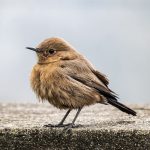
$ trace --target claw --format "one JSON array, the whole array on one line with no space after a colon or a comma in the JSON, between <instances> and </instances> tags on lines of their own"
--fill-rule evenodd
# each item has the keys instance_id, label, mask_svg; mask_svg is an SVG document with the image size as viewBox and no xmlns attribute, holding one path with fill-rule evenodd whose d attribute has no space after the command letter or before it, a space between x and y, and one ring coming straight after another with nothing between
<instances>
[{"instance_id":1,"label":"claw","mask_svg":"<svg viewBox=\"0 0 150 150\"><path fill-rule=\"evenodd\" d=\"M79 124L77 125L73 124L69 123L71 124L67 124L69 125L67 126L63 129L63 133L67 133L71 131L72 128L77 128L83 126Z\"/></svg>"},{"instance_id":2,"label":"claw","mask_svg":"<svg viewBox=\"0 0 150 150\"><path fill-rule=\"evenodd\" d=\"M66 133L70 132L73 127L73 125L71 123L70 125L65 127L62 132L62 133Z\"/></svg>"}]
</instances>

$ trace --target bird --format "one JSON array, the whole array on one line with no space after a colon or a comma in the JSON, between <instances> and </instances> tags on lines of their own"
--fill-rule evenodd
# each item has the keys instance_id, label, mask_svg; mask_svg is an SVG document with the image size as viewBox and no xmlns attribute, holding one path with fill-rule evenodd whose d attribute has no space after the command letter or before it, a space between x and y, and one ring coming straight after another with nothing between
<instances>
[{"instance_id":1,"label":"bird","mask_svg":"<svg viewBox=\"0 0 150 150\"><path fill-rule=\"evenodd\" d=\"M85 106L89 106L93 104L103 104L107 105L109 104L130 115L136 116L136 112L130 108L126 106L120 102L117 94L108 87L109 83L108 78L104 74L100 72L81 54L69 43L62 38L56 37L53 37L46 39L42 42L35 48L31 47L25 47L28 49L36 52L37 56L37 62L34 66L31 73L30 80L31 86L36 95L40 101L47 101L55 107L59 109L63 109L67 110L65 115L59 123L54 125L52 124L43 125L46 127L63 127L66 129L70 129L75 127L75 122L81 111ZM76 114L71 123L63 124L69 114L73 109L77 110Z\"/></svg>"}]
</instances>

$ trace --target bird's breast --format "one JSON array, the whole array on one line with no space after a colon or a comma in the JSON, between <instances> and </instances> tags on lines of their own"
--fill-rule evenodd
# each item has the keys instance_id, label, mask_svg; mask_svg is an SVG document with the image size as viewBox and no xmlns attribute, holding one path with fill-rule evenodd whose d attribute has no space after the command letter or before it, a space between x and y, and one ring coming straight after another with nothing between
<instances>
[{"instance_id":1,"label":"bird's breast","mask_svg":"<svg viewBox=\"0 0 150 150\"><path fill-rule=\"evenodd\" d=\"M52 80L51 78L53 70L52 72L52 70L53 68L50 69L49 67L49 69L45 67L39 66L38 65L34 67L32 71L30 80L31 82L31 86L33 90L36 94L38 98L42 100L46 100L51 97L51 91L50 93L52 86Z\"/></svg>"},{"instance_id":2,"label":"bird's breast","mask_svg":"<svg viewBox=\"0 0 150 150\"><path fill-rule=\"evenodd\" d=\"M52 67L43 68L43 67L36 65L38 66L33 67L33 69L31 74L30 83L31 81L31 86L32 88L39 100L43 101L46 100L50 103L56 107L61 109L66 107L63 103L63 102L60 96L59 96L60 94L59 87L57 87L57 82L55 77L54 77L56 74L56 69ZM66 93L61 93L62 94L61 97L64 94L66 95ZM59 80L58 81L59 83Z\"/></svg>"}]
</instances>

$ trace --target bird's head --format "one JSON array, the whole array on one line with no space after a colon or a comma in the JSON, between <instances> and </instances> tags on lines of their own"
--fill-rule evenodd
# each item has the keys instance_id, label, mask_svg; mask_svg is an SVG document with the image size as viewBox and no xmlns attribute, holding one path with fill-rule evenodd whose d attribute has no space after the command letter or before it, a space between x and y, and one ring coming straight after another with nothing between
<instances>
[{"instance_id":1,"label":"bird's head","mask_svg":"<svg viewBox=\"0 0 150 150\"><path fill-rule=\"evenodd\" d=\"M38 63L40 64L44 64L51 63L62 60L71 60L77 58L79 55L70 44L61 38L50 38L45 40L36 47L38 48L27 47L25 48L32 50L36 52L38 57Z\"/></svg>"}]
</instances>

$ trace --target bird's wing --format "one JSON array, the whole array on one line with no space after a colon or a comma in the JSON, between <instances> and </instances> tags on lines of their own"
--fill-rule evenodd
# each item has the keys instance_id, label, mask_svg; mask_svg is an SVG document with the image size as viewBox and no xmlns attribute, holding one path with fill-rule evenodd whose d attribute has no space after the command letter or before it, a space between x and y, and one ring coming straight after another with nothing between
<instances>
[{"instance_id":1,"label":"bird's wing","mask_svg":"<svg viewBox=\"0 0 150 150\"><path fill-rule=\"evenodd\" d=\"M74 79L74 82L81 83L78 85L84 85L92 90L93 89L99 93L102 98L103 96L101 103L105 102L106 104L108 103L116 107L122 111L135 116L136 114L137 113L133 110L129 108L123 104L117 101L118 98L114 92L110 90L107 86L108 85L108 81L107 78L97 71L92 71L94 70L93 67L90 66L86 60L82 59L83 60L75 60L70 62L72 63L67 62L67 64L65 68L64 69L64 73L68 75L70 78Z\"/></svg>"},{"instance_id":2,"label":"bird's wing","mask_svg":"<svg viewBox=\"0 0 150 150\"><path fill-rule=\"evenodd\" d=\"M102 81L106 86L109 84L109 81L107 77L103 74L96 70L92 69L90 70L96 75L98 79Z\"/></svg>"},{"instance_id":3,"label":"bird's wing","mask_svg":"<svg viewBox=\"0 0 150 150\"><path fill-rule=\"evenodd\" d=\"M63 72L63 74L65 74L73 81L72 84L77 83L79 84L75 87L77 87L78 91L81 95L83 95L84 88L80 89L80 86L85 86L86 88L89 87L88 99L88 103L86 97L88 97L81 96L83 101L86 103L90 104L90 102L94 99L92 91L94 90L95 92L97 91L102 99L98 102L104 103L108 103L116 107L122 111L135 116L136 114L136 112L124 105L119 102L118 102L116 94L107 87L108 82L107 84L105 77L100 74L100 76L98 72L98 75L99 77L96 76L86 63L86 61L81 61L83 62L79 64L78 60L76 61L71 61L71 63L68 63L67 61L67 65L64 65ZM90 100L90 92L93 99ZM78 96L80 99L81 100L80 96Z\"/></svg>"},{"instance_id":4,"label":"bird's wing","mask_svg":"<svg viewBox=\"0 0 150 150\"><path fill-rule=\"evenodd\" d=\"M117 97L115 93L114 93L107 87L108 81L105 76L104 76L100 73L97 71L96 71L87 64L89 62L83 61L79 65L79 60L75 60L68 62L70 61L65 62L65 66L67 66L63 68L65 74L66 74L72 78L73 79L93 89L99 92L99 93L107 98L111 98L115 100L117 100Z\"/></svg>"},{"instance_id":5,"label":"bird's wing","mask_svg":"<svg viewBox=\"0 0 150 150\"><path fill-rule=\"evenodd\" d=\"M115 92L110 89L108 88L109 80L108 79L106 76L106 75L103 74L98 71L93 69L92 67L91 70L99 80L101 80L103 84L107 87L107 89L109 89L109 91L115 95L117 95Z\"/></svg>"},{"instance_id":6,"label":"bird's wing","mask_svg":"<svg viewBox=\"0 0 150 150\"><path fill-rule=\"evenodd\" d=\"M115 92L113 92L109 89L105 87L99 83L98 83L91 79L86 79L86 78L82 76L76 75L72 74L74 75L70 75L70 77L79 82L85 85L94 89L99 92L99 93L107 98L111 98L115 100L117 100L117 98L116 94L113 93Z\"/></svg>"},{"instance_id":7,"label":"bird's wing","mask_svg":"<svg viewBox=\"0 0 150 150\"><path fill-rule=\"evenodd\" d=\"M102 73L94 69L94 68L90 62L85 58L82 58L82 60L85 64L92 72L105 86L108 86L109 82L108 78L106 77L107 76Z\"/></svg>"}]
</instances>

